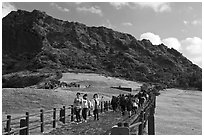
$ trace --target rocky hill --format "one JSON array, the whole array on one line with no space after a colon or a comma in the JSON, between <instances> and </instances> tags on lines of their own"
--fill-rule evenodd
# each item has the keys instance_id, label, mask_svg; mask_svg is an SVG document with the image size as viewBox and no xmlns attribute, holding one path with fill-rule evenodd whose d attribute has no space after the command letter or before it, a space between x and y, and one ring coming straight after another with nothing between
<instances>
[{"instance_id":1,"label":"rocky hill","mask_svg":"<svg viewBox=\"0 0 204 137\"><path fill-rule=\"evenodd\" d=\"M2 19L2 54L3 82L3 87L9 87L8 81L13 77L17 75L22 78L21 75L24 72L32 74L33 73L40 73L41 78L35 79L35 83L23 85L25 86L29 86L33 84L37 84L40 80L44 80L42 74L50 72L60 71L65 72L71 71L84 72L94 72L116 77L120 77L136 81L153 82L166 84L170 87L183 87L188 88L190 87L202 89L202 69L200 68L185 57L179 52L174 49L170 49L166 46L162 44L158 45L154 45L148 40L144 40L140 41L129 34L118 32L105 27L89 27L81 23L65 21L53 18L45 13L37 10L30 12L20 10L16 11L13 11Z\"/></svg>"}]
</instances>

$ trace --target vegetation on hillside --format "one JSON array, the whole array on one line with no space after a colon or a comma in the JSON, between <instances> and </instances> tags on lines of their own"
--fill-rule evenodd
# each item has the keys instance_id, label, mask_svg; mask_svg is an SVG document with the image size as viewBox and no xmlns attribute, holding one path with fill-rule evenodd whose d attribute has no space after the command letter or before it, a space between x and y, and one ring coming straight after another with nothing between
<instances>
[{"instance_id":1,"label":"vegetation on hillside","mask_svg":"<svg viewBox=\"0 0 204 137\"><path fill-rule=\"evenodd\" d=\"M144 40L140 41L129 34L118 32L108 28L102 27L89 27L83 24L76 22L63 21L52 17L43 12L35 10L31 12L20 10L17 11L13 11L2 19L2 36L3 62L2 66L3 70L3 76L14 72L18 73L20 71L28 71L31 73L41 73L46 70L50 72L57 71L67 72L71 70L79 72L91 72L100 73L111 76L124 78L135 81L152 82L165 84L170 87L197 88L202 91L202 70L190 61L175 49L170 49L166 46L162 44L158 45L154 45L148 40ZM40 81L43 79L37 78L33 81ZM11 77L8 77L6 83L10 81Z\"/></svg>"}]
</instances>

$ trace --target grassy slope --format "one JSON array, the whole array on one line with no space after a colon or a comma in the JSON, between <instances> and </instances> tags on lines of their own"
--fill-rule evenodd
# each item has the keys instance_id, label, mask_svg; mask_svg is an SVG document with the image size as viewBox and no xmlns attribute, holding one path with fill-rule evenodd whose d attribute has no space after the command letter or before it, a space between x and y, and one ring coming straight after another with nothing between
<instances>
[{"instance_id":1,"label":"grassy slope","mask_svg":"<svg viewBox=\"0 0 204 137\"><path fill-rule=\"evenodd\" d=\"M6 114L12 114L13 117L24 114L26 111L33 112L38 111L39 113L40 108L51 109L54 107L60 108L63 105L68 105L72 104L74 98L77 91L84 93L88 93L88 97L91 98L94 93L99 93L100 95L104 95L105 99L110 99L111 96L115 94L116 95L120 93L128 93L126 92L109 88L111 86L120 86L118 85L126 86L130 86L134 88L134 89L138 88L141 84L134 82L124 80L120 80L116 78L104 77L97 74L83 74L65 73L61 81L75 82L79 82L85 85L91 85L91 87L87 88L55 89L57 90L28 89L2 89L2 106L3 120ZM175 89L168 89L167 91L163 91L161 95L157 99L157 105L155 118L156 124L156 134L165 134L169 135L178 134L201 134L202 120L202 95L201 97L202 92L192 91L187 91Z\"/></svg>"},{"instance_id":2,"label":"grassy slope","mask_svg":"<svg viewBox=\"0 0 204 137\"><path fill-rule=\"evenodd\" d=\"M155 121L156 121L156 134L161 135L195 135L202 134L202 92L198 91L183 90L173 89L168 89L167 91L163 91L161 95L157 98Z\"/></svg>"},{"instance_id":3,"label":"grassy slope","mask_svg":"<svg viewBox=\"0 0 204 137\"><path fill-rule=\"evenodd\" d=\"M111 77L107 77L97 74L89 73L85 74L81 73L66 73L64 74L63 75L63 76L61 80L62 81L73 82L71 81L79 82L86 85L89 84L92 86L97 87L104 87L119 86L119 85L123 86L132 87L134 89L138 89L141 84L136 82L124 80L116 78Z\"/></svg>"},{"instance_id":4,"label":"grassy slope","mask_svg":"<svg viewBox=\"0 0 204 137\"><path fill-rule=\"evenodd\" d=\"M2 109L3 119L5 119L5 115L8 114L16 115L25 114L26 111L29 111L30 113L38 111L42 108L46 110L55 107L59 108L63 105L69 105L73 103L73 100L75 96L76 92L88 93L89 100L90 99L91 99L94 93L99 93L99 95L103 95L105 99L109 99L113 94L117 95L121 93L127 93L127 92L115 89L110 88L111 86L128 85L133 84L131 85L135 87L133 88L138 88L141 84L134 82L107 77L107 78L103 76L99 76L98 74L85 74L65 73L67 74L63 74L61 81L74 82L79 81L83 85L92 85L88 88L71 88L63 89L59 88L55 90L36 89L28 88L4 88L2 91Z\"/></svg>"}]
</instances>

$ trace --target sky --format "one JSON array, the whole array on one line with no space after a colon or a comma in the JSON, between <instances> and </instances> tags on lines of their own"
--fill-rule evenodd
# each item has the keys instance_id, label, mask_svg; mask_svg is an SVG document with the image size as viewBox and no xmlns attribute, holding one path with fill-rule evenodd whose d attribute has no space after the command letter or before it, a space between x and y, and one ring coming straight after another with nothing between
<instances>
[{"instance_id":1,"label":"sky","mask_svg":"<svg viewBox=\"0 0 204 137\"><path fill-rule=\"evenodd\" d=\"M112 29L118 31L128 33L132 35L139 40L145 39L149 39L155 46L162 43L169 47L177 50L194 63L202 68L202 2L11 2L2 2L2 17L6 16L11 11L19 9L30 11L35 9L47 12L47 14L59 19L83 23L88 26L104 26Z\"/></svg>"}]
</instances>

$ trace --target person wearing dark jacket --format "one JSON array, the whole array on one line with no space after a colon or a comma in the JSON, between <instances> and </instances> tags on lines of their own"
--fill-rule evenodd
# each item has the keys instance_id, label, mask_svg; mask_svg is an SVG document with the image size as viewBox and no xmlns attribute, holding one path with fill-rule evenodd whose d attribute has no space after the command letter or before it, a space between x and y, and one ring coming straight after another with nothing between
<instances>
[{"instance_id":1,"label":"person wearing dark jacket","mask_svg":"<svg viewBox=\"0 0 204 137\"><path fill-rule=\"evenodd\" d=\"M99 111L100 103L98 98L98 94L94 94L92 101L93 106L94 120L99 120Z\"/></svg>"},{"instance_id":2,"label":"person wearing dark jacket","mask_svg":"<svg viewBox=\"0 0 204 137\"><path fill-rule=\"evenodd\" d=\"M128 96L126 99L127 110L128 112L129 117L131 117L131 112L133 109L133 104L131 96Z\"/></svg>"},{"instance_id":3,"label":"person wearing dark jacket","mask_svg":"<svg viewBox=\"0 0 204 137\"><path fill-rule=\"evenodd\" d=\"M73 102L74 110L76 115L76 119L78 123L79 121L81 123L80 110L81 112L82 103L82 99L80 97L80 93L78 93L77 92L76 97L74 100L74 104Z\"/></svg>"},{"instance_id":4,"label":"person wearing dark jacket","mask_svg":"<svg viewBox=\"0 0 204 137\"><path fill-rule=\"evenodd\" d=\"M141 107L145 100L145 97L144 97L142 92L139 92L138 95L139 103L139 107Z\"/></svg>"},{"instance_id":5,"label":"person wearing dark jacket","mask_svg":"<svg viewBox=\"0 0 204 137\"><path fill-rule=\"evenodd\" d=\"M114 96L112 96L111 103L113 111L115 112L117 107L117 98Z\"/></svg>"},{"instance_id":6,"label":"person wearing dark jacket","mask_svg":"<svg viewBox=\"0 0 204 137\"><path fill-rule=\"evenodd\" d=\"M124 94L122 94L120 98L120 105L122 113L122 115L125 115L126 105L126 100Z\"/></svg>"}]
</instances>

